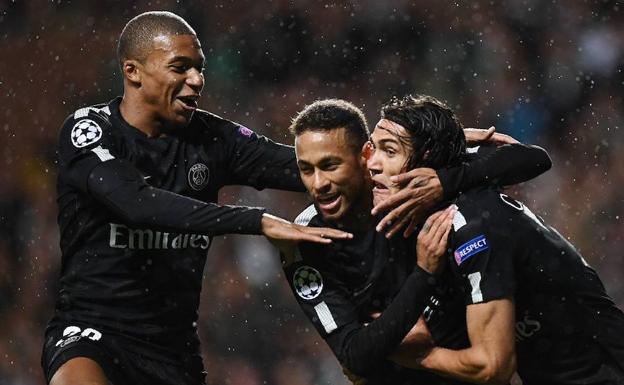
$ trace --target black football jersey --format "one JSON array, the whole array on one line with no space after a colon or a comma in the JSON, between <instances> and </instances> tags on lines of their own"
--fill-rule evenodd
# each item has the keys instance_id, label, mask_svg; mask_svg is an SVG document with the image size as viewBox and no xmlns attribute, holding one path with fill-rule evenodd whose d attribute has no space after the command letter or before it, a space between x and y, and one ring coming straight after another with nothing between
<instances>
[{"instance_id":1,"label":"black football jersey","mask_svg":"<svg viewBox=\"0 0 624 385\"><path fill-rule=\"evenodd\" d=\"M449 241L453 251L449 263L462 291L467 305L503 298L512 298L515 303L516 321L515 325L518 371L525 384L624 384L624 315L607 294L597 274L569 242L522 203L495 189L474 189L457 198L458 209Z\"/></svg>"},{"instance_id":2,"label":"black football jersey","mask_svg":"<svg viewBox=\"0 0 624 385\"><path fill-rule=\"evenodd\" d=\"M468 346L465 318L465 307L450 275L437 280L429 287L422 282L432 280L416 266L416 248L414 239L406 240L398 237L390 242L373 228L356 235L353 240L336 242L331 245L313 245L304 243L299 246L297 258L284 264L285 272L295 296L305 313L345 367L365 373L368 383L377 384L456 384L461 382L437 376L432 373L408 369L386 359L393 352L420 315L424 317L436 345L458 350ZM484 146L469 148L466 161L454 167L437 170L446 198L454 198L460 192L481 184L508 185L531 179L550 168L551 162L547 153L537 146L515 144L498 147ZM317 213L313 205L296 219L299 223L311 226L328 226ZM373 322L370 315L382 311L381 317ZM361 332L365 324L369 324L365 332Z\"/></svg>"},{"instance_id":3,"label":"black football jersey","mask_svg":"<svg viewBox=\"0 0 624 385\"><path fill-rule=\"evenodd\" d=\"M329 245L301 244L294 260L284 264L285 275L299 304L320 335L324 338L339 360L346 366L345 345L352 334L370 327L364 325L372 322L371 314L385 312L415 269L416 263L416 244L413 238L406 240L400 237L389 240L372 226L370 230L354 234L354 239L334 243ZM463 382L440 377L428 372L410 369L400 366L385 358L397 347L406 332L401 335L393 344L389 341L400 320L390 320L382 330L370 332L360 351L356 353L355 362L366 362L369 355L379 355L378 361L366 365L367 384L459 384ZM443 284L444 280L439 280L434 289L429 291L415 319L422 315L425 319L436 344L450 348L464 348L468 346L465 324L465 305L452 287ZM316 211L315 206L310 206L295 221L304 225L319 227L328 225ZM408 311L413 307L410 302L400 311ZM421 279L429 279L425 274Z\"/></svg>"},{"instance_id":4,"label":"black football jersey","mask_svg":"<svg viewBox=\"0 0 624 385\"><path fill-rule=\"evenodd\" d=\"M62 260L59 297L51 325L76 321L91 325L104 335L114 333L133 340L132 348L139 349L142 354L175 354L197 348L196 324L203 269L213 235L228 233L260 234L260 222L264 209L215 205L221 186L234 184L304 191L299 177L293 148L275 143L245 127L201 110L196 111L188 126L173 133L156 138L150 138L124 121L119 111L120 97L107 104L80 109L68 118L61 129L58 150L59 160L58 197Z\"/></svg>"}]
</instances>

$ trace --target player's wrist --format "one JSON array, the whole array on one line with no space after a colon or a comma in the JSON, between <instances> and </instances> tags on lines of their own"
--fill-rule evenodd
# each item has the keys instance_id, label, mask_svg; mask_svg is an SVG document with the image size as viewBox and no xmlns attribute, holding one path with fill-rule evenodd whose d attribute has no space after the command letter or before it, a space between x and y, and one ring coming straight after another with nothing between
<instances>
[{"instance_id":1,"label":"player's wrist","mask_svg":"<svg viewBox=\"0 0 624 385\"><path fill-rule=\"evenodd\" d=\"M420 281L425 282L432 287L438 286L439 280L438 275L428 271L422 267L417 264L416 265L412 273L412 277L413 276Z\"/></svg>"},{"instance_id":2,"label":"player's wrist","mask_svg":"<svg viewBox=\"0 0 624 385\"><path fill-rule=\"evenodd\" d=\"M459 167L454 167L437 169L435 170L439 185L439 188L441 192L441 197L440 201L452 199L457 195L457 191L453 187L453 178L457 178Z\"/></svg>"}]
</instances>

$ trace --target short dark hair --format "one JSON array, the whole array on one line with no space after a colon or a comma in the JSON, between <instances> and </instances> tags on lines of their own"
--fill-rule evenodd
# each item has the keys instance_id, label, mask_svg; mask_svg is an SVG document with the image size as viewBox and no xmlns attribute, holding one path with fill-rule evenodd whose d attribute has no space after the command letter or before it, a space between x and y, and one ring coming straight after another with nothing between
<instances>
[{"instance_id":1,"label":"short dark hair","mask_svg":"<svg viewBox=\"0 0 624 385\"><path fill-rule=\"evenodd\" d=\"M307 131L329 131L340 128L345 128L349 143L355 151L360 151L365 143L369 140L370 134L365 116L361 110L353 104L344 100L338 99L325 99L318 100L307 106L295 116L289 129L293 135L298 136Z\"/></svg>"},{"instance_id":2,"label":"short dark hair","mask_svg":"<svg viewBox=\"0 0 624 385\"><path fill-rule=\"evenodd\" d=\"M120 65L123 65L123 61L129 59L135 59L142 61L146 58L150 49L152 48L153 40L157 35L190 35L197 36L192 27L181 17L171 12L165 11L151 11L139 14L128 22L123 29L119 38L117 53Z\"/></svg>"},{"instance_id":3,"label":"short dark hair","mask_svg":"<svg viewBox=\"0 0 624 385\"><path fill-rule=\"evenodd\" d=\"M431 96L425 95L407 95L401 99L394 97L382 107L381 118L389 120L402 126L406 129L409 135L408 139L412 149L407 165L409 170L419 167L428 167L436 169L457 164L465 157L466 143L462 124L454 113L446 104Z\"/></svg>"}]
</instances>

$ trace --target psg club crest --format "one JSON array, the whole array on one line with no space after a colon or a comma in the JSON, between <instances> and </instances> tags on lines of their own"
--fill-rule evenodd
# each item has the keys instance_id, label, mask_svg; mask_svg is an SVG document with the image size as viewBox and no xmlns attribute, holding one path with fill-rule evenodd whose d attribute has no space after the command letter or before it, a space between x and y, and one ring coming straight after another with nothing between
<instances>
[{"instance_id":1,"label":"psg club crest","mask_svg":"<svg viewBox=\"0 0 624 385\"><path fill-rule=\"evenodd\" d=\"M321 274L314 268L307 266L300 266L295 272L293 278L293 284L297 294L302 298L306 300L310 300L316 298L321 292L323 288L323 282Z\"/></svg>"},{"instance_id":2,"label":"psg club crest","mask_svg":"<svg viewBox=\"0 0 624 385\"><path fill-rule=\"evenodd\" d=\"M102 136L102 131L100 127L97 123L92 120L88 119L82 119L75 124L72 129L71 134L71 140L74 146L80 148L85 147L98 141Z\"/></svg>"},{"instance_id":3,"label":"psg club crest","mask_svg":"<svg viewBox=\"0 0 624 385\"><path fill-rule=\"evenodd\" d=\"M188 182L192 189L199 191L203 189L207 185L209 178L210 173L208 168L205 164L201 163L196 163L198 164L193 165L189 171L188 176Z\"/></svg>"}]
</instances>

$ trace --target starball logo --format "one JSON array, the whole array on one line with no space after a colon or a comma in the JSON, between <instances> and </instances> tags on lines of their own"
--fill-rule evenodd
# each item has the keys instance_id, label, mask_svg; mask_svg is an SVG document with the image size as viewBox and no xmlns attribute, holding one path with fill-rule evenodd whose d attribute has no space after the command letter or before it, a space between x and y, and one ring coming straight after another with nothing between
<instances>
[{"instance_id":1,"label":"starball logo","mask_svg":"<svg viewBox=\"0 0 624 385\"><path fill-rule=\"evenodd\" d=\"M113 248L146 250L161 249L180 249L191 248L208 250L211 239L208 235L196 234L189 234L164 232L148 229L133 229L121 224L110 223L110 229L109 246Z\"/></svg>"}]
</instances>

